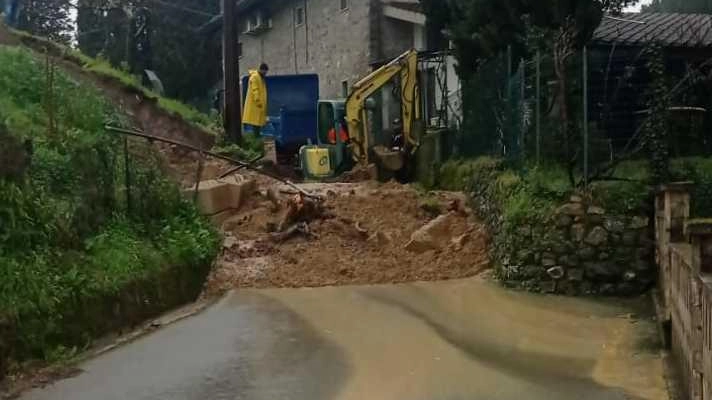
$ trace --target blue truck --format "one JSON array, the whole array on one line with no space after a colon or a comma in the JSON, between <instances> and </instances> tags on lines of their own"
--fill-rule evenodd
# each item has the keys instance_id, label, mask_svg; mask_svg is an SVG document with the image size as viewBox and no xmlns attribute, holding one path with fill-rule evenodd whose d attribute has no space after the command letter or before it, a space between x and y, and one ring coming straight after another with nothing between
<instances>
[{"instance_id":1,"label":"blue truck","mask_svg":"<svg viewBox=\"0 0 712 400\"><path fill-rule=\"evenodd\" d=\"M266 82L268 97L268 122L263 131L263 135L273 137L275 142L278 160L279 164L292 165L297 162L300 148L310 142L316 144L318 128L319 76L315 74L301 74L297 75L266 76ZM248 86L248 77L243 77L242 81L243 101L246 95Z\"/></svg>"}]
</instances>

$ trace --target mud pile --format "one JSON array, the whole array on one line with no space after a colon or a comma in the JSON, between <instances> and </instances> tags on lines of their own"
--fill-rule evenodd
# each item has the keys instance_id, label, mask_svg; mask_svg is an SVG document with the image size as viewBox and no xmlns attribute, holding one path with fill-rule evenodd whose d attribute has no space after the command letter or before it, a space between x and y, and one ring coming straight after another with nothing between
<instances>
[{"instance_id":1,"label":"mud pile","mask_svg":"<svg viewBox=\"0 0 712 400\"><path fill-rule=\"evenodd\" d=\"M305 185L306 189L323 196L328 217L313 220L309 224L308 234L298 235L280 243L274 242L272 233L280 214L265 194L256 196L238 212L223 223L222 228L226 236L223 253L207 284L206 295L214 295L234 288L247 287L313 287L337 285L393 283L413 281L446 280L476 275L488 266L486 233L480 224L472 218L470 211L464 208L462 196L455 193L437 193L425 195L409 187L392 183L381 185L374 183ZM279 188L284 196L285 188Z\"/></svg>"}]
</instances>

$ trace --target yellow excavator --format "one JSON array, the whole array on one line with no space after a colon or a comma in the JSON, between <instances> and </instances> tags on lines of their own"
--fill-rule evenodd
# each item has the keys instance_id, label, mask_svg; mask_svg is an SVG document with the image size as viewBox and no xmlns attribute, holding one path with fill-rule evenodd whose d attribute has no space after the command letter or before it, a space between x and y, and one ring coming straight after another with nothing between
<instances>
[{"instance_id":1,"label":"yellow excavator","mask_svg":"<svg viewBox=\"0 0 712 400\"><path fill-rule=\"evenodd\" d=\"M300 164L305 177L313 179L322 179L336 176L358 165L363 166L376 165L380 175L397 172L408 167L410 157L417 149L425 128L422 117L420 87L418 81L418 53L414 50L409 50L359 81L353 86L346 100L320 100L318 104L318 143L305 146L300 150ZM393 91L400 104L400 122L395 131L387 134L375 126L371 113L381 111L376 109L375 102L372 98L378 91L387 87L391 83L395 84Z\"/></svg>"}]
</instances>

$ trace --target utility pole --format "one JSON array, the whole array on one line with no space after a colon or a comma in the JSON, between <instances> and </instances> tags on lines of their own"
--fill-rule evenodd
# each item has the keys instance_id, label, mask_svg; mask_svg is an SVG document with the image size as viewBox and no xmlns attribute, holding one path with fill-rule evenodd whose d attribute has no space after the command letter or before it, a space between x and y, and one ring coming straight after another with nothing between
<instances>
[{"instance_id":1,"label":"utility pole","mask_svg":"<svg viewBox=\"0 0 712 400\"><path fill-rule=\"evenodd\" d=\"M240 142L242 138L242 124L241 107L239 84L239 64L237 51L238 47L238 38L236 0L222 0L221 6L223 13L223 59L224 81L224 127L227 138L234 143Z\"/></svg>"}]
</instances>

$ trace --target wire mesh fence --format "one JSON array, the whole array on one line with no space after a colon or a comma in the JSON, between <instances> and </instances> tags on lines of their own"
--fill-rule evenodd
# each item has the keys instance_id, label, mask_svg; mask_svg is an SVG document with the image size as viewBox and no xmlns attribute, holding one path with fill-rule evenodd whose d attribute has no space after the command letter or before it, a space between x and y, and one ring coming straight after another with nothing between
<instances>
[{"instance_id":1,"label":"wire mesh fence","mask_svg":"<svg viewBox=\"0 0 712 400\"><path fill-rule=\"evenodd\" d=\"M463 156L491 155L522 163L562 162L571 165L584 177L596 166L624 158L645 156L645 124L653 115L651 104L664 102L667 140L672 157L712 155L712 142L705 134L711 127L710 111L712 79L712 55L690 57L687 53L661 52L664 68L664 82L658 82L649 70L654 51L647 47L635 48L608 44L579 49L568 59L565 76L557 74L553 56L544 51L535 51L523 58L516 59L510 50L481 63L473 75L463 80L464 118L460 149ZM656 98L652 87L663 83L670 95Z\"/></svg>"}]
</instances>

